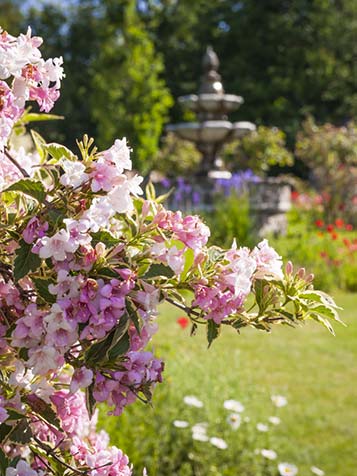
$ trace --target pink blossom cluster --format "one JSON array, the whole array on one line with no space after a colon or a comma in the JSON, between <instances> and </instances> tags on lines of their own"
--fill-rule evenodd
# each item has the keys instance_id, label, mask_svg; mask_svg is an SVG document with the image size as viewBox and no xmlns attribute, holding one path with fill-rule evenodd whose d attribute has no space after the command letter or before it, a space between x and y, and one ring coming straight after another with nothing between
<instances>
[{"instance_id":1,"label":"pink blossom cluster","mask_svg":"<svg viewBox=\"0 0 357 476\"><path fill-rule=\"evenodd\" d=\"M159 228L170 234L171 239L169 242L159 235L155 239L155 243L151 249L152 256L157 260L171 267L176 275L180 275L184 269L185 263L185 252L189 249L193 250L195 259L195 263L199 263L203 255L202 251L206 244L210 235L210 230L202 221L198 216L187 216L183 217L180 211L174 212L167 210L162 206L154 216L153 223Z\"/></svg>"},{"instance_id":2,"label":"pink blossom cluster","mask_svg":"<svg viewBox=\"0 0 357 476\"><path fill-rule=\"evenodd\" d=\"M190 216L190 215L183 217L181 211L174 212L167 210L161 209L154 218L154 223L160 228L166 231L173 233L173 238L179 240L194 251L197 255L207 243L210 233L209 229L198 216Z\"/></svg>"},{"instance_id":3,"label":"pink blossom cluster","mask_svg":"<svg viewBox=\"0 0 357 476\"><path fill-rule=\"evenodd\" d=\"M195 293L195 297L192 304L202 309L205 313L205 319L212 319L216 324L220 324L224 318L242 310L246 298L251 291L254 279L276 279L281 280L283 276L282 269L282 262L281 258L274 249L269 246L267 240L263 240L251 251L247 248L237 248L235 244L225 254L225 263L217 267L217 272L212 281L205 278L201 279L194 287Z\"/></svg>"},{"instance_id":4,"label":"pink blossom cluster","mask_svg":"<svg viewBox=\"0 0 357 476\"><path fill-rule=\"evenodd\" d=\"M62 65L63 61L61 57L52 59L44 60L39 49L43 40L39 37L32 37L30 26L27 33L15 37L0 29L0 152L5 147L13 126L20 117L24 111L26 101L30 100L38 102L41 111L49 112L60 95L60 85L64 75Z\"/></svg>"},{"instance_id":5,"label":"pink blossom cluster","mask_svg":"<svg viewBox=\"0 0 357 476\"><path fill-rule=\"evenodd\" d=\"M60 390L55 392L51 397L51 401L55 408L63 429L70 439L69 441L63 440L62 433L52 427L48 427L38 420L33 422L31 426L36 430L37 437L46 442L54 444L58 447L68 451L79 464L89 468L87 474L90 476L130 476L132 472L128 458L125 454L117 448L109 446L109 437L104 430L96 434L96 415L90 420L85 404L85 397L83 392L79 391L73 394L69 393L68 390ZM38 471L44 468L41 460L35 459L33 466Z\"/></svg>"},{"instance_id":6,"label":"pink blossom cluster","mask_svg":"<svg viewBox=\"0 0 357 476\"><path fill-rule=\"evenodd\" d=\"M144 393L151 388L157 383L162 382L162 373L164 366L162 361L155 358L151 352L138 352L130 351L126 356L125 360L122 364L122 370L116 372L112 372L106 376L98 372L96 376L93 395L98 402L106 402L115 409L110 414L119 415L123 412L124 407L136 401L138 393Z\"/></svg>"}]
</instances>

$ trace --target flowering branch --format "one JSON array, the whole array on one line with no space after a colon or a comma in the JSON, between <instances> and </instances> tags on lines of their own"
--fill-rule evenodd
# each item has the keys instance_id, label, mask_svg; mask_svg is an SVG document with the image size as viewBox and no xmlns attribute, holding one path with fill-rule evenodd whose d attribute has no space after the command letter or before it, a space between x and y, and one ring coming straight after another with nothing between
<instances>
[{"instance_id":1,"label":"flowering branch","mask_svg":"<svg viewBox=\"0 0 357 476\"><path fill-rule=\"evenodd\" d=\"M197 322L206 328L209 346L218 336L224 324L238 331L248 326L267 331L278 324L294 326L307 319L314 319L332 330L329 320L339 321L337 306L329 296L314 289L311 278L300 270L294 273L291 263L284 270L281 258L265 239L252 250L234 245L229 250L207 245L211 230L196 216L187 216L166 210L151 184L146 187L146 198L142 198L142 177L132 174L131 150L124 139L118 140L107 150L99 151L87 136L78 144L81 158L61 144L48 144L37 134L35 138L37 153L29 155L23 150L9 152L8 141L12 127L24 111L25 97L37 101L42 110L49 111L58 97L63 72L61 57L43 61L39 48L43 39L31 36L31 30L17 38L4 32L0 34L0 97L0 152L7 160L0 161L0 191L6 192L0 202L0 254L0 358L2 365L0 376L0 440L7 443L0 455L0 473L7 475L44 476L44 470L58 476L66 472L91 476L130 476L132 471L127 456L111 445L106 434L95 430L96 405L106 401L110 414L118 415L138 399L149 404L155 385L161 382L165 364L146 349L157 328L158 305L165 300L187 313L196 329ZM256 312L247 304L249 295L254 295ZM23 448L31 443L32 454L24 456Z\"/></svg>"}]
</instances>

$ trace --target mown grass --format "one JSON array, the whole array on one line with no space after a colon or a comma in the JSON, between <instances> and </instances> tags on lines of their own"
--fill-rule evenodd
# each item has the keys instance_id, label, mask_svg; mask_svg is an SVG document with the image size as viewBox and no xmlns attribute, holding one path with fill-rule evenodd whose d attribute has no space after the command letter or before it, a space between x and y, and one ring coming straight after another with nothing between
<instances>
[{"instance_id":1,"label":"mown grass","mask_svg":"<svg viewBox=\"0 0 357 476\"><path fill-rule=\"evenodd\" d=\"M183 457L188 452L191 459L199 456L201 449L196 452L184 430L177 430L172 434L172 420L177 419L188 419L191 423L206 420L236 448L229 456L231 460L224 468L231 468L235 460L245 458L240 446L247 445L250 452L254 452L254 447L271 447L279 453L279 461L289 461L299 466L299 474L310 474L311 464L323 468L326 475L341 476L357 474L356 458L357 452L357 294L335 293L336 300L344 309L341 314L348 327L335 326L336 337L331 336L326 329L312 322L296 330L279 326L270 335L254 330L244 330L241 335L225 328L223 334L208 351L205 336L200 334L191 338L188 329L182 330L175 321L183 313L169 306L162 306L159 321L160 329L153 342L156 352L166 361L165 382L156 390L152 409L136 403L122 416L112 421L104 419L104 423L116 443L126 451L138 467L148 466L150 476L167 473L160 471L160 460L168 463L175 455L162 455L163 447L167 453L183 450ZM247 407L245 413L252 421L238 429L236 433L228 435L224 425L223 400L232 398L239 400ZM281 417L282 423L265 434L254 431L256 422L267 420L274 410L269 398L273 394L286 395L289 405L274 412ZM207 462L205 475L236 474L246 475L275 474L276 463L269 468L250 468L239 462L239 472L221 469L218 461L208 463L209 456L202 453ZM183 395L197 395L205 404L204 409L190 409L182 404ZM223 451L210 448L212 459L227 458ZM187 474L182 468L178 472L173 474ZM171 439L176 439L176 444L167 443ZM242 432L247 433L242 440Z\"/></svg>"}]
</instances>

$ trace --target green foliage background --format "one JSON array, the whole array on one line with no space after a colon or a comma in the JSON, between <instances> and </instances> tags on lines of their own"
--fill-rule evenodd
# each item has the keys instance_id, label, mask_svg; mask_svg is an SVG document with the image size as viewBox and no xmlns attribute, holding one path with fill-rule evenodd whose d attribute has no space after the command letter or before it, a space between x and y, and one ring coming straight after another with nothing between
<instances>
[{"instance_id":1,"label":"green foliage background","mask_svg":"<svg viewBox=\"0 0 357 476\"><path fill-rule=\"evenodd\" d=\"M47 127L51 138L64 140L69 147L85 131L97 137L101 146L108 147L114 138L127 135L136 151L135 165L144 171L149 170L158 148L165 121L179 121L185 115L176 103L171 98L196 91L201 73L201 58L207 44L212 44L221 59L221 69L226 91L242 95L246 102L233 118L281 128L287 135L288 145L292 145L298 127L307 114L313 115L318 123L327 122L341 124L357 115L357 70L354 66L357 50L357 2L352 0L267 0L260 2L253 0L160 0L65 0L57 3L35 0L0 0L0 24L15 34L31 25L35 33L45 37L44 55L64 55L67 77L64 84L62 96L55 112L66 116L69 120Z\"/></svg>"}]
</instances>

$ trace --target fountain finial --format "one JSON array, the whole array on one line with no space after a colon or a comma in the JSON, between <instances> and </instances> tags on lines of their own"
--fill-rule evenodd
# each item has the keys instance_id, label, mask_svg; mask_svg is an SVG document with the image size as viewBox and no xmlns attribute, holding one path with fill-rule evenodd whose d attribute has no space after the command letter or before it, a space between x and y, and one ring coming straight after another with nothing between
<instances>
[{"instance_id":1,"label":"fountain finial","mask_svg":"<svg viewBox=\"0 0 357 476\"><path fill-rule=\"evenodd\" d=\"M202 64L204 73L201 79L199 90L199 94L224 94L224 89L221 80L221 75L217 72L219 65L219 60L217 55L211 46L208 46L205 53L203 57Z\"/></svg>"}]
</instances>

